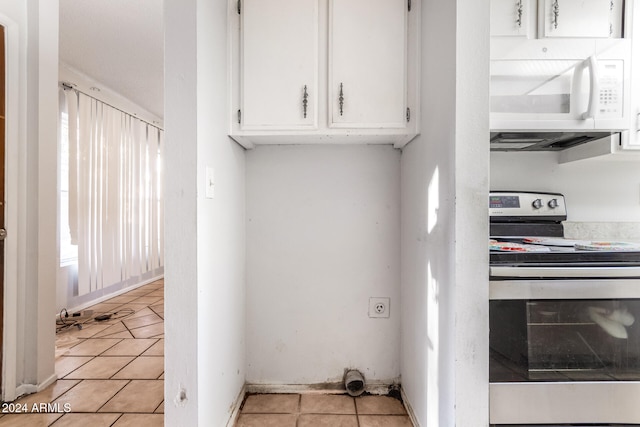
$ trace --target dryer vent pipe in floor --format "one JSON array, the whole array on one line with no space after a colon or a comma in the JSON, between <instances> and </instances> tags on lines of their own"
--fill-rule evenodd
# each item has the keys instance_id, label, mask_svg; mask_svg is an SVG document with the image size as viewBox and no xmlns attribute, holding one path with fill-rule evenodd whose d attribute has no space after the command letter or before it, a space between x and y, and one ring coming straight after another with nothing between
<instances>
[{"instance_id":1,"label":"dryer vent pipe in floor","mask_svg":"<svg viewBox=\"0 0 640 427\"><path fill-rule=\"evenodd\" d=\"M364 377L360 371L356 370L348 370L345 374L344 379L345 387L349 395L355 397L360 395L364 392L365 386L365 382Z\"/></svg>"}]
</instances>

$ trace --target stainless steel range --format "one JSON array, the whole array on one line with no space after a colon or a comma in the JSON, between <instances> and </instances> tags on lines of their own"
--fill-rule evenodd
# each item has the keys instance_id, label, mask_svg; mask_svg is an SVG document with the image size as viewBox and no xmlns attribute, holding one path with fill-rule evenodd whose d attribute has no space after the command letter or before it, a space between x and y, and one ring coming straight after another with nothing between
<instances>
[{"instance_id":1,"label":"stainless steel range","mask_svg":"<svg viewBox=\"0 0 640 427\"><path fill-rule=\"evenodd\" d=\"M565 239L562 222L568 218L565 199L560 193L492 192L489 200L490 218L490 421L492 425L557 425L621 426L640 424L640 244L629 242L574 240Z\"/></svg>"}]
</instances>

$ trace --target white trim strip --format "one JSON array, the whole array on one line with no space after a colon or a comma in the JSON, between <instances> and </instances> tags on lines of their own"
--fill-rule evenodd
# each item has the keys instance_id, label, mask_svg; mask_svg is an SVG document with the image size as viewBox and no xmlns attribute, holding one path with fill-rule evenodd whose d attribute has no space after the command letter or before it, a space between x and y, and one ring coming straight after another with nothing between
<instances>
[{"instance_id":1,"label":"white trim strip","mask_svg":"<svg viewBox=\"0 0 640 427\"><path fill-rule=\"evenodd\" d=\"M242 389L238 395L229 415L229 419L226 425L228 427L232 427L236 425L236 422L240 412L241 407L245 397L247 390L246 385L243 385Z\"/></svg>"},{"instance_id":2,"label":"white trim strip","mask_svg":"<svg viewBox=\"0 0 640 427\"><path fill-rule=\"evenodd\" d=\"M593 278L640 278L640 267L562 267L506 266L490 266L490 277L497 277L522 278L584 278L588 279Z\"/></svg>"},{"instance_id":3,"label":"white trim strip","mask_svg":"<svg viewBox=\"0 0 640 427\"><path fill-rule=\"evenodd\" d=\"M494 300L518 299L522 300L537 299L617 299L640 298L640 279L619 279L580 279L558 280L497 280L489 282L489 299Z\"/></svg>"}]
</instances>

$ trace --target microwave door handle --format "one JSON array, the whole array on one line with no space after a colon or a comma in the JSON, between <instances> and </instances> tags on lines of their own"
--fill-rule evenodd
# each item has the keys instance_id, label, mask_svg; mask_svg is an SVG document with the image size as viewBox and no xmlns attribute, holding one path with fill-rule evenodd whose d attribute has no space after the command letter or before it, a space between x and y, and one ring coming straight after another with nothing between
<instances>
[{"instance_id":1,"label":"microwave door handle","mask_svg":"<svg viewBox=\"0 0 640 427\"><path fill-rule=\"evenodd\" d=\"M598 67L596 55L592 55L586 60L589 71L589 99L587 111L582 114L581 119L586 120L595 117L595 112L598 107L599 92L598 77L597 73Z\"/></svg>"}]
</instances>

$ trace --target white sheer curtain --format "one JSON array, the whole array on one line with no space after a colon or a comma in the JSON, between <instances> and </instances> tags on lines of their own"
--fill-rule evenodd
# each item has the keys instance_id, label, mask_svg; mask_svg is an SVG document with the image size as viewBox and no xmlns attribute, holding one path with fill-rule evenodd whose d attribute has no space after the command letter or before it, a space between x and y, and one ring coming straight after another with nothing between
<instances>
[{"instance_id":1,"label":"white sheer curtain","mask_svg":"<svg viewBox=\"0 0 640 427\"><path fill-rule=\"evenodd\" d=\"M69 127L69 225L72 244L78 245L78 295L83 295L118 283L131 283L162 272L163 264L163 233L162 162L163 134L162 130L102 102L75 90L65 90L65 96Z\"/></svg>"}]
</instances>

